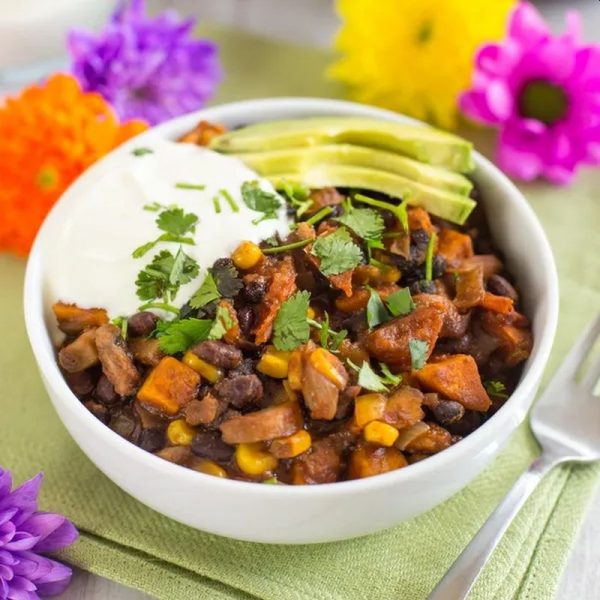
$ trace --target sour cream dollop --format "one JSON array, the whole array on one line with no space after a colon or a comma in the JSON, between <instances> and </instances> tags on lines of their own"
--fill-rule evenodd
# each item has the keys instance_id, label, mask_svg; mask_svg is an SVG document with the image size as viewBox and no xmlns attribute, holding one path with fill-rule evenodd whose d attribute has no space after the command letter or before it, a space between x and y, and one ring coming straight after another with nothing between
<instances>
[{"instance_id":1,"label":"sour cream dollop","mask_svg":"<svg viewBox=\"0 0 600 600\"><path fill-rule=\"evenodd\" d=\"M241 187L244 182L258 180L262 189L272 191L272 186L237 159L189 144L181 144L157 138L145 145L152 152L137 156L130 151L117 153L89 174L77 190L77 198L71 198L70 209L47 252L47 294L52 300L78 304L83 307L101 307L107 309L111 317L134 314L143 303L137 296L135 282L138 274L161 249L169 250L175 255L179 247L177 243L161 243L141 258L132 258L133 249L157 238L162 232L155 223L158 213L145 210L145 206L157 203L167 206L175 205L198 216L198 222L194 235L195 245L183 245L184 252L196 260L200 268L199 277L180 288L173 302L174 306L180 306L188 300L203 280L207 270L218 258L228 257L242 240L258 242L280 232L283 236L290 230L284 203L276 218L252 224L260 214L248 208L242 200ZM219 201L220 213L215 209L213 200L223 188L229 193L239 209L236 213L222 196ZM206 186L202 190L177 188L180 183Z\"/></svg>"}]
</instances>

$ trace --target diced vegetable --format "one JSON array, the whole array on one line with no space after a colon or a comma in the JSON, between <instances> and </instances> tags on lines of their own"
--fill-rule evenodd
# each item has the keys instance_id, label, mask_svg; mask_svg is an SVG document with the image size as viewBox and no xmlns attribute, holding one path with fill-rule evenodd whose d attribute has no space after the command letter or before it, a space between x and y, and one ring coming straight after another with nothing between
<instances>
[{"instance_id":1,"label":"diced vegetable","mask_svg":"<svg viewBox=\"0 0 600 600\"><path fill-rule=\"evenodd\" d=\"M407 462L403 454L396 447L383 447L372 445L367 443L358 446L352 453L349 460L348 475L350 479L355 479L367 477L391 471L407 466Z\"/></svg>"},{"instance_id":2,"label":"diced vegetable","mask_svg":"<svg viewBox=\"0 0 600 600\"><path fill-rule=\"evenodd\" d=\"M397 429L391 425L378 421L372 421L366 425L363 431L363 434L365 441L372 443L376 445L388 447L392 446L398 437L399 434Z\"/></svg>"},{"instance_id":3,"label":"diced vegetable","mask_svg":"<svg viewBox=\"0 0 600 600\"><path fill-rule=\"evenodd\" d=\"M193 428L188 425L184 419L178 419L171 422L167 428L167 438L170 444L177 446L190 446L196 432Z\"/></svg>"},{"instance_id":4,"label":"diced vegetable","mask_svg":"<svg viewBox=\"0 0 600 600\"><path fill-rule=\"evenodd\" d=\"M80 333L87 328L98 327L109 322L108 316L106 310L98 308L81 308L73 304L67 304L59 302L53 305L52 308L58 323L59 329L65 333L71 335L75 335Z\"/></svg>"},{"instance_id":5,"label":"diced vegetable","mask_svg":"<svg viewBox=\"0 0 600 600\"><path fill-rule=\"evenodd\" d=\"M463 311L481 304L485 294L485 290L483 282L483 274L480 268L475 268L468 271L461 271L456 282L456 296L454 302L457 308Z\"/></svg>"},{"instance_id":6,"label":"diced vegetable","mask_svg":"<svg viewBox=\"0 0 600 600\"><path fill-rule=\"evenodd\" d=\"M446 398L457 401L467 409L478 411L487 411L491 404L490 399L481 382L477 366L471 355L457 354L426 365L414 374L417 380L426 388L437 392Z\"/></svg>"},{"instance_id":7,"label":"diced vegetable","mask_svg":"<svg viewBox=\"0 0 600 600\"><path fill-rule=\"evenodd\" d=\"M370 422L378 419L382 419L385 413L387 399L383 394L375 393L358 396L355 400L355 404L354 419L357 426L362 429Z\"/></svg>"},{"instance_id":8,"label":"diced vegetable","mask_svg":"<svg viewBox=\"0 0 600 600\"><path fill-rule=\"evenodd\" d=\"M276 457L282 459L288 459L293 458L307 451L311 446L312 441L309 432L303 429L302 429L289 436L273 440L270 447L270 452Z\"/></svg>"},{"instance_id":9,"label":"diced vegetable","mask_svg":"<svg viewBox=\"0 0 600 600\"><path fill-rule=\"evenodd\" d=\"M277 350L274 346L269 346L262 355L260 360L257 366L257 370L262 373L271 377L279 379L285 379L288 375L288 369L291 353L289 352Z\"/></svg>"},{"instance_id":10,"label":"diced vegetable","mask_svg":"<svg viewBox=\"0 0 600 600\"><path fill-rule=\"evenodd\" d=\"M460 267L465 259L470 259L474 255L472 239L467 235L454 230L445 228L440 231L438 237L438 248L437 253L445 259L448 268L453 268Z\"/></svg>"},{"instance_id":11,"label":"diced vegetable","mask_svg":"<svg viewBox=\"0 0 600 600\"><path fill-rule=\"evenodd\" d=\"M151 406L167 415L177 414L188 403L194 398L201 380L198 373L173 357L165 357L150 373L139 390L137 396L140 401Z\"/></svg>"},{"instance_id":12,"label":"diced vegetable","mask_svg":"<svg viewBox=\"0 0 600 600\"><path fill-rule=\"evenodd\" d=\"M96 330L95 341L99 359L104 373L120 396L129 396L134 394L138 387L141 378L129 354L124 346L124 342L120 336L120 329L113 325L109 324L104 324Z\"/></svg>"},{"instance_id":13,"label":"diced vegetable","mask_svg":"<svg viewBox=\"0 0 600 600\"><path fill-rule=\"evenodd\" d=\"M61 367L66 371L70 373L80 372L98 363L99 361L95 340L96 334L96 328L85 331L71 343L61 349L58 354L58 360Z\"/></svg>"},{"instance_id":14,"label":"diced vegetable","mask_svg":"<svg viewBox=\"0 0 600 600\"><path fill-rule=\"evenodd\" d=\"M302 454L294 460L291 471L292 483L296 485L328 483L337 481L340 474L342 465L341 462L340 451L330 439L326 438L320 440L314 441L310 450Z\"/></svg>"},{"instance_id":15,"label":"diced vegetable","mask_svg":"<svg viewBox=\"0 0 600 600\"><path fill-rule=\"evenodd\" d=\"M388 423L399 429L411 426L424 418L424 413L422 409L423 395L421 391L413 387L403 385L392 393L387 400L384 413L380 419Z\"/></svg>"},{"instance_id":16,"label":"diced vegetable","mask_svg":"<svg viewBox=\"0 0 600 600\"><path fill-rule=\"evenodd\" d=\"M435 454L445 449L451 445L452 441L452 436L446 429L434 423L428 422L428 429L408 443L405 448L405 452L413 453Z\"/></svg>"},{"instance_id":17,"label":"diced vegetable","mask_svg":"<svg viewBox=\"0 0 600 600\"><path fill-rule=\"evenodd\" d=\"M248 475L257 476L273 471L277 466L278 461L273 455L266 451L260 443L240 443L237 447L235 453L235 459L240 470Z\"/></svg>"}]
</instances>

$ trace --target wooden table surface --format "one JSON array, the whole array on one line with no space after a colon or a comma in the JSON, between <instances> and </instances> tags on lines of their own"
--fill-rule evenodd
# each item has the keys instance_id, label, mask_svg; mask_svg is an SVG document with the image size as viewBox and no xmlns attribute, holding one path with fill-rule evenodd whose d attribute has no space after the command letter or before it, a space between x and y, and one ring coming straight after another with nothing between
<instances>
[{"instance_id":1,"label":"wooden table surface","mask_svg":"<svg viewBox=\"0 0 600 600\"><path fill-rule=\"evenodd\" d=\"M333 2L328 0L204 0L148 0L153 9L170 5L187 14L196 15L202 19L289 41L324 47L328 46L335 32L337 21L333 8ZM585 519L563 575L555 600L595 600L600 597L600 508L600 494L599 492ZM149 600L150 596L88 573L77 571L69 588L59 600ZM568 9L577 9L582 13L585 39L600 41L600 3L595 0L539 0L538 5L555 30L561 30L564 11Z\"/></svg>"}]
</instances>

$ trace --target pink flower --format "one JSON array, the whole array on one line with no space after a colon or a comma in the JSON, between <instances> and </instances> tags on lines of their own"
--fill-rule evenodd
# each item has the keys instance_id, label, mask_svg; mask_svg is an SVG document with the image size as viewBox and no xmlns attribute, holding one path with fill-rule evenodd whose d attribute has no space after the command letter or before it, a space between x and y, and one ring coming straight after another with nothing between
<instances>
[{"instance_id":1,"label":"pink flower","mask_svg":"<svg viewBox=\"0 0 600 600\"><path fill-rule=\"evenodd\" d=\"M519 2L509 20L507 38L501 44L487 44L478 51L472 88L463 94L459 101L461 110L474 120L495 126L500 129L497 162L507 173L523 180L532 180L542 175L553 183L564 184L571 180L579 164L600 165L600 46L580 44L580 19L577 13L567 12L567 31L563 35L553 36L537 10L528 2Z\"/></svg>"}]
</instances>

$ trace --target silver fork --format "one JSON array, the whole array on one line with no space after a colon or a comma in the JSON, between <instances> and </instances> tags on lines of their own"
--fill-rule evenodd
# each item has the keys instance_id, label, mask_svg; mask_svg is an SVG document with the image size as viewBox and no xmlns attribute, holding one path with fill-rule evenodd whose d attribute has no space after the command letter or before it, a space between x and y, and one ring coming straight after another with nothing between
<instances>
[{"instance_id":1,"label":"silver fork","mask_svg":"<svg viewBox=\"0 0 600 600\"><path fill-rule=\"evenodd\" d=\"M594 395L594 388L600 377L600 358L590 366L579 381L576 377L587 355L600 335L600 314L583 336L578 340L530 413L530 426L542 449L541 454L519 478L508 493L430 594L427 600L462 600L466 598L483 568L512 521L545 474L559 464L567 462L588 462L600 460L600 399Z\"/></svg>"}]
</instances>

